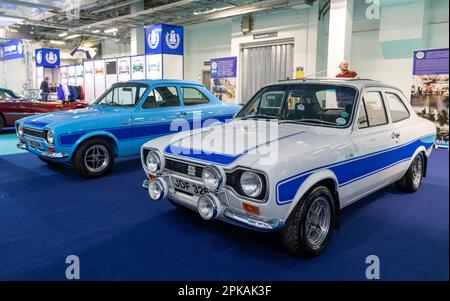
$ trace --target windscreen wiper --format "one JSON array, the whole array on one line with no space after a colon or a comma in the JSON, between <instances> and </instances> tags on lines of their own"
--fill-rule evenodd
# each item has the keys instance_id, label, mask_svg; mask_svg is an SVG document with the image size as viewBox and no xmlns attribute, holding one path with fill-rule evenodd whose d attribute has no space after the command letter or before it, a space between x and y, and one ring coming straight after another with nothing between
<instances>
[{"instance_id":1,"label":"windscreen wiper","mask_svg":"<svg viewBox=\"0 0 450 301\"><path fill-rule=\"evenodd\" d=\"M248 118L255 119L259 119L257 118L266 119L279 119L280 117L279 115L275 114L258 114L260 115L255 115L243 117L242 119L250 119Z\"/></svg>"}]
</instances>

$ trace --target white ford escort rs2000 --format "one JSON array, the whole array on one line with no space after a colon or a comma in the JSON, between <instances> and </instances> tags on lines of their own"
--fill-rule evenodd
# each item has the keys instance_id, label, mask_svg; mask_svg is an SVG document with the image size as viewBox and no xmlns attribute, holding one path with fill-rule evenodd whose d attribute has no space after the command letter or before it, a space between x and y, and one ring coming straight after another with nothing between
<instances>
[{"instance_id":1,"label":"white ford escort rs2000","mask_svg":"<svg viewBox=\"0 0 450 301\"><path fill-rule=\"evenodd\" d=\"M426 173L427 161L434 145L436 129L434 124L417 116L400 90L372 80L307 79L278 82L262 88L244 107L231 122L155 139L143 145L141 152L143 166L148 178L143 185L153 200L167 199L177 207L187 207L196 211L206 220L218 219L237 225L261 231L279 231L285 248L299 257L312 257L321 253L329 241L332 229L338 228L340 209L392 183L404 192L414 192L419 188Z\"/></svg>"}]
</instances>

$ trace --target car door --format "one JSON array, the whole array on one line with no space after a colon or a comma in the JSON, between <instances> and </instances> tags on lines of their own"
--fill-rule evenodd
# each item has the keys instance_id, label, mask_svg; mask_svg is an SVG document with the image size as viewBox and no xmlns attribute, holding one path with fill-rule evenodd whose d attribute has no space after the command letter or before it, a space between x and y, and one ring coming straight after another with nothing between
<instances>
[{"instance_id":1,"label":"car door","mask_svg":"<svg viewBox=\"0 0 450 301\"><path fill-rule=\"evenodd\" d=\"M386 106L390 116L393 126L392 138L395 140L395 144L398 146L399 150L396 155L398 162L406 160L402 167L396 170L396 175L403 175L406 170L409 166L409 162L408 160L413 154L413 150L406 146L417 139L417 132L414 128L417 126L411 118L411 114L410 110L405 104L407 101L403 94L399 91L394 89L385 89L384 94L386 101Z\"/></svg>"},{"instance_id":2,"label":"car door","mask_svg":"<svg viewBox=\"0 0 450 301\"><path fill-rule=\"evenodd\" d=\"M193 126L193 128L197 128L203 126L203 122L208 119L208 123L213 123L216 121L224 122L219 116L224 112L220 112L221 106L215 103L214 99L208 97L208 92L202 86L181 85L181 93L184 107L183 108L183 115Z\"/></svg>"},{"instance_id":3,"label":"car door","mask_svg":"<svg viewBox=\"0 0 450 301\"><path fill-rule=\"evenodd\" d=\"M153 85L151 90L147 93L133 114L132 118L133 134L132 148L134 153L138 153L143 144L150 140L167 134L174 133L182 129L187 130L188 124L179 126L174 122L178 122L184 115L180 97L179 86L172 84Z\"/></svg>"},{"instance_id":4,"label":"car door","mask_svg":"<svg viewBox=\"0 0 450 301\"><path fill-rule=\"evenodd\" d=\"M370 192L391 181L384 172L389 164L389 160L390 151L395 145L396 140L392 138L393 129L386 108L381 89L364 89L360 100L357 117L351 137L353 145L353 175L352 180L343 184L347 192L349 201L357 197Z\"/></svg>"}]
</instances>

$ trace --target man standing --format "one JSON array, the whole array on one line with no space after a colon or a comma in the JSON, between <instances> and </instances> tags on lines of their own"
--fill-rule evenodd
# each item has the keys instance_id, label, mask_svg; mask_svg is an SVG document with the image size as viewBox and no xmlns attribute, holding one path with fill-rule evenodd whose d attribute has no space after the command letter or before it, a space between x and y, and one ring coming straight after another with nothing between
<instances>
[{"instance_id":1,"label":"man standing","mask_svg":"<svg viewBox=\"0 0 450 301\"><path fill-rule=\"evenodd\" d=\"M49 82L48 84L49 78L47 77L45 77L43 81L42 81L40 85L41 95L43 101L47 101L48 100L49 88Z\"/></svg>"},{"instance_id":2,"label":"man standing","mask_svg":"<svg viewBox=\"0 0 450 301\"><path fill-rule=\"evenodd\" d=\"M335 76L338 78L354 78L358 76L358 74L354 71L348 69L349 64L348 63L347 61L342 61L339 66L339 69L342 71Z\"/></svg>"}]
</instances>

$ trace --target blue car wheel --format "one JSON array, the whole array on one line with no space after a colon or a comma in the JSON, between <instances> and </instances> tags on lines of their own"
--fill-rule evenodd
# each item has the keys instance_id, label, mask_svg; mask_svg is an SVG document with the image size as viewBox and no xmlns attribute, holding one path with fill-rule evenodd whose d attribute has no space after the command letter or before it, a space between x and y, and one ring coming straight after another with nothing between
<instances>
[{"instance_id":1,"label":"blue car wheel","mask_svg":"<svg viewBox=\"0 0 450 301\"><path fill-rule=\"evenodd\" d=\"M73 164L75 169L80 176L87 178L99 177L107 174L112 167L114 162L114 153L112 145L107 139L101 138L93 138L82 143L73 156Z\"/></svg>"}]
</instances>

